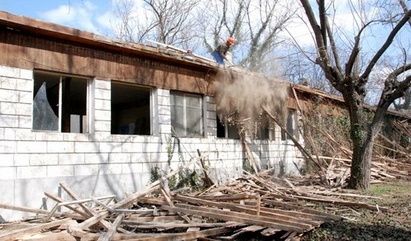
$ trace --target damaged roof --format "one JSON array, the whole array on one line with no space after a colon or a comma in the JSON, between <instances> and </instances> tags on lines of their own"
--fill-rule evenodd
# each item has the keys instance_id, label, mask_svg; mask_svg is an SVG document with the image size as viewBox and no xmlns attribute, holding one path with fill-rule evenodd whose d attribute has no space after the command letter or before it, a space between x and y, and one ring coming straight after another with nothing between
<instances>
[{"instance_id":1,"label":"damaged roof","mask_svg":"<svg viewBox=\"0 0 411 241\"><path fill-rule=\"evenodd\" d=\"M15 15L4 11L0 11L0 27L30 34L40 36L47 36L53 38L108 50L120 53L131 54L153 60L162 61L167 61L167 63L180 66L195 68L197 70L201 70L217 72L220 67L215 61L195 54L188 56L179 49L174 47L158 43L158 47L137 43L127 42L111 39L105 36L99 35L89 32L43 21L23 16ZM329 99L341 105L344 101L341 96L333 95L321 90L315 89L302 85L290 83L291 87L298 92ZM410 119L410 115L392 110L388 110L388 114L403 118ZM232 71L250 75L259 75L263 76L262 74L250 72L236 67ZM371 105L366 108L375 109Z\"/></svg>"}]
</instances>

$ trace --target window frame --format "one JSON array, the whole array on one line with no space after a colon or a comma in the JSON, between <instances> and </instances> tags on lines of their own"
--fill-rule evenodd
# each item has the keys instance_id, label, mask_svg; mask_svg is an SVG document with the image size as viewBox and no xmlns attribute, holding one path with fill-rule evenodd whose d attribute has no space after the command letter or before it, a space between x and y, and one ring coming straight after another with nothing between
<instances>
[{"instance_id":1,"label":"window frame","mask_svg":"<svg viewBox=\"0 0 411 241\"><path fill-rule=\"evenodd\" d=\"M205 106L204 96L200 94L178 91L174 90L170 90L170 99L171 127L173 128L172 132L180 137L189 138L203 138L205 135L205 122L204 118L205 114ZM200 133L198 134L195 132L188 130L188 118L187 113L188 108L194 108L194 106L187 106L187 97L197 97L200 103L199 105L198 112L201 115L197 118L200 120L200 125L199 129ZM183 117L184 121L183 126L184 130L184 134L180 133L181 128L177 130L175 127L177 123L174 123L174 115L176 114L177 108L176 103L173 103L176 96L183 98L183 106L179 106L184 110L184 115Z\"/></svg>"},{"instance_id":2,"label":"window frame","mask_svg":"<svg viewBox=\"0 0 411 241\"><path fill-rule=\"evenodd\" d=\"M140 135L149 136L153 135L154 129L153 116L154 96L153 98L154 93L154 89L152 87L146 86L120 81L115 80L111 80L110 84L111 86L111 93L110 97L111 109L111 118L110 133L113 135ZM113 107L113 84L120 88L124 88L128 86L135 89L129 92L135 91L137 94L134 96L138 96L139 91L143 92L144 95L148 95L147 99L149 100L148 109L148 113L141 115L133 117L139 117L135 120L133 129L133 133L121 133L121 131L113 130L113 127L118 127L114 121L113 115L115 111ZM141 120L140 116L144 119L143 123L145 128L147 124L148 126L148 132L142 132L136 133L136 128L137 123ZM130 101L130 105L135 105L136 103ZM139 100L145 100L145 96ZM134 108L135 111L138 108ZM148 116L148 118L144 117Z\"/></svg>"},{"instance_id":3,"label":"window frame","mask_svg":"<svg viewBox=\"0 0 411 241\"><path fill-rule=\"evenodd\" d=\"M93 129L91 124L92 104L92 90L94 85L94 81L91 77L76 75L40 70L33 70L33 87L32 91L33 95L32 99L31 130L35 132L45 132L68 133L80 133L82 134L91 133ZM36 75L50 76L52 78L58 79L58 102L57 100L58 109L56 117L57 117L57 125L58 125L56 130L44 129L35 129L35 115L34 104L35 98L42 87L37 88L37 92L35 93L36 89L35 88L36 82L40 83L42 81L37 79ZM73 80L73 78L81 81L85 81L85 110L85 115L76 115L70 112L68 116L63 116L63 106L66 104L63 96L65 95L63 86L63 82L69 78ZM78 125L80 129L79 131L73 131L72 120L74 119L73 116L79 116L80 118L78 122ZM70 131L63 131L63 122L67 122L68 120ZM51 106L49 98L51 98L46 94L48 104ZM41 85L46 82L48 81L44 81ZM71 99L70 102L74 102ZM67 120L63 119L67 118Z\"/></svg>"}]
</instances>

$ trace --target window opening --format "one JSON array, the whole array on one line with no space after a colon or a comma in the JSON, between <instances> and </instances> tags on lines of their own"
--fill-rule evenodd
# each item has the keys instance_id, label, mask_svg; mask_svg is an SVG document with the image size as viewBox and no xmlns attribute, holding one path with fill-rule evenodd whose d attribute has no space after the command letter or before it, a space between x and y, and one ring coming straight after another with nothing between
<instances>
[{"instance_id":1,"label":"window opening","mask_svg":"<svg viewBox=\"0 0 411 241\"><path fill-rule=\"evenodd\" d=\"M113 82L111 84L111 134L146 135L151 135L151 126L150 103L151 90L150 88L133 85L125 83Z\"/></svg>"},{"instance_id":2,"label":"window opening","mask_svg":"<svg viewBox=\"0 0 411 241\"><path fill-rule=\"evenodd\" d=\"M88 79L41 72L35 72L34 77L33 106L33 130L39 130L56 131L74 133L84 133L88 132L87 117L87 92L89 83Z\"/></svg>"}]
</instances>

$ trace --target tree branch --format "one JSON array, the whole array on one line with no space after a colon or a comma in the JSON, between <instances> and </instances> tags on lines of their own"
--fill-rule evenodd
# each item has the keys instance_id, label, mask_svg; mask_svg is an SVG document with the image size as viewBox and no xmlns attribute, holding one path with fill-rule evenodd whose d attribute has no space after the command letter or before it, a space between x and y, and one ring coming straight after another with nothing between
<instances>
[{"instance_id":1,"label":"tree branch","mask_svg":"<svg viewBox=\"0 0 411 241\"><path fill-rule=\"evenodd\" d=\"M411 16L411 11L407 11L403 18L400 20L390 33L385 42L384 43L371 60L366 68L364 72L360 77L360 79L367 79L374 67L378 61L388 48L391 44L397 34L400 30L409 20Z\"/></svg>"}]
</instances>

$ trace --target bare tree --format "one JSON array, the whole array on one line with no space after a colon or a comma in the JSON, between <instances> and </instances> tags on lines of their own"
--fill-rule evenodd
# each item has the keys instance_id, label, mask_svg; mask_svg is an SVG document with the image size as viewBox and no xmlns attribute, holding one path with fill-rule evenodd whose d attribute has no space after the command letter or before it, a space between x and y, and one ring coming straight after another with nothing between
<instances>
[{"instance_id":1,"label":"bare tree","mask_svg":"<svg viewBox=\"0 0 411 241\"><path fill-rule=\"evenodd\" d=\"M355 12L353 1L348 1L351 11L356 19L359 19L358 31L352 40L348 54L344 64L342 64L342 51L338 49L336 38L330 20L332 4L327 5L325 0L319 0L315 3L309 0L300 0L304 9L310 26L314 34L318 57L315 62L322 68L326 77L333 87L341 93L343 97L350 116L350 134L353 146L353 153L349 186L358 189L367 189L370 184L370 178L371 156L375 138L381 128L383 118L387 111L394 101L404 95L410 86L411 80L411 76L407 76L401 79L397 77L407 72L411 67L411 63L406 63L393 71L385 78L384 85L379 101L373 114L372 118L367 118L367 112L364 105L364 101L366 93L366 85L369 80L371 72L375 70L380 59L390 48L395 38L407 23L411 16L411 11L398 12L395 19L386 19L372 20L366 19L360 12ZM366 30L374 24L383 22L388 23L393 23L393 27L388 32L380 47L372 54L365 64L363 69L359 70L359 57L363 50L361 44ZM318 10L317 14L314 13L312 5L316 4ZM350 36L346 33L340 37Z\"/></svg>"},{"instance_id":2,"label":"bare tree","mask_svg":"<svg viewBox=\"0 0 411 241\"><path fill-rule=\"evenodd\" d=\"M130 0L121 0L115 2L115 9L114 14L117 20L117 25L113 27L119 38L126 41L143 43L147 40L154 40L163 43L188 48L195 46L195 17L194 10L200 0L146 0L142 1Z\"/></svg>"},{"instance_id":3,"label":"bare tree","mask_svg":"<svg viewBox=\"0 0 411 241\"><path fill-rule=\"evenodd\" d=\"M184 42L190 41L194 35L190 34L193 29L194 24L192 16L192 9L198 5L199 0L144 0L148 11L152 13L154 17L154 28L156 32L156 37L157 41L168 44L180 45Z\"/></svg>"},{"instance_id":4,"label":"bare tree","mask_svg":"<svg viewBox=\"0 0 411 241\"><path fill-rule=\"evenodd\" d=\"M290 5L293 3L289 1L273 0L261 0L257 1L247 0L212 0L207 2L207 9L202 11L207 14L202 17L203 31L205 34L204 43L210 53L214 48L228 37L233 36L236 40L233 53L235 64L252 71L265 72L273 65L273 51L281 41L280 37L280 33L292 18L294 14Z\"/></svg>"}]
</instances>

